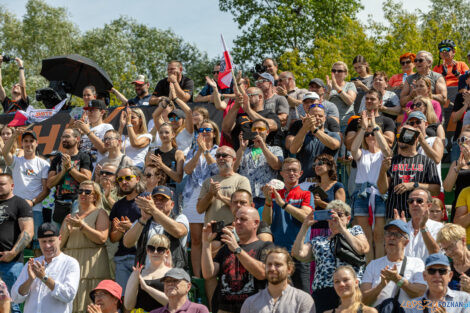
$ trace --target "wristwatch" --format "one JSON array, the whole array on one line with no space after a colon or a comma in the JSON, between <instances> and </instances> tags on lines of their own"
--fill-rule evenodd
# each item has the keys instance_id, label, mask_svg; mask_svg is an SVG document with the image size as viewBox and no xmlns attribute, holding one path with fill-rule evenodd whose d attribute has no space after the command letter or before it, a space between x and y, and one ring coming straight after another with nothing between
<instances>
[{"instance_id":1,"label":"wristwatch","mask_svg":"<svg viewBox=\"0 0 470 313\"><path fill-rule=\"evenodd\" d=\"M401 288L405 281L405 278L403 277L395 284L399 287L397 288Z\"/></svg>"},{"instance_id":2,"label":"wristwatch","mask_svg":"<svg viewBox=\"0 0 470 313\"><path fill-rule=\"evenodd\" d=\"M202 153L205 155L209 154L211 152L208 150L206 150Z\"/></svg>"},{"instance_id":3,"label":"wristwatch","mask_svg":"<svg viewBox=\"0 0 470 313\"><path fill-rule=\"evenodd\" d=\"M237 247L234 251L233 253L236 255L240 254L242 251L241 247Z\"/></svg>"},{"instance_id":4,"label":"wristwatch","mask_svg":"<svg viewBox=\"0 0 470 313\"><path fill-rule=\"evenodd\" d=\"M42 280L42 282L46 283L48 279L48 276L44 276L41 280Z\"/></svg>"},{"instance_id":5,"label":"wristwatch","mask_svg":"<svg viewBox=\"0 0 470 313\"><path fill-rule=\"evenodd\" d=\"M425 233L429 231L428 230L427 227L423 227L425 228L420 229L421 233Z\"/></svg>"},{"instance_id":6,"label":"wristwatch","mask_svg":"<svg viewBox=\"0 0 470 313\"><path fill-rule=\"evenodd\" d=\"M289 97L288 93L287 95L286 93L285 98L288 99Z\"/></svg>"},{"instance_id":7,"label":"wristwatch","mask_svg":"<svg viewBox=\"0 0 470 313\"><path fill-rule=\"evenodd\" d=\"M419 187L419 183L418 182L414 182L413 186L414 188L418 188Z\"/></svg>"},{"instance_id":8,"label":"wristwatch","mask_svg":"<svg viewBox=\"0 0 470 313\"><path fill-rule=\"evenodd\" d=\"M220 96L221 101L223 101L225 98L225 96L223 95Z\"/></svg>"},{"instance_id":9,"label":"wristwatch","mask_svg":"<svg viewBox=\"0 0 470 313\"><path fill-rule=\"evenodd\" d=\"M318 127L316 128L315 129L312 133L315 134L318 132L319 128Z\"/></svg>"}]
</instances>

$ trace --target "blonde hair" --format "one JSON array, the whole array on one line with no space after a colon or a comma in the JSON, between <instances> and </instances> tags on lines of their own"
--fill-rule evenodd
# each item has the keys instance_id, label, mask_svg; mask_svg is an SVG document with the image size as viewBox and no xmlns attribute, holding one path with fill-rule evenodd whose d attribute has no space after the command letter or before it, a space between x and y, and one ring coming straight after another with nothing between
<instances>
[{"instance_id":1,"label":"blonde hair","mask_svg":"<svg viewBox=\"0 0 470 313\"><path fill-rule=\"evenodd\" d=\"M204 123L207 123L211 125L213 129L214 138L213 139L213 144L219 145L220 143L220 133L219 129L217 125L214 121L208 119L204 119L201 124L201 128Z\"/></svg>"},{"instance_id":2,"label":"blonde hair","mask_svg":"<svg viewBox=\"0 0 470 313\"><path fill-rule=\"evenodd\" d=\"M427 77L420 77L414 81L416 82L420 81L424 81L424 82L427 87L429 91L428 96L430 98L432 98L432 84L431 80Z\"/></svg>"},{"instance_id":3,"label":"blonde hair","mask_svg":"<svg viewBox=\"0 0 470 313\"><path fill-rule=\"evenodd\" d=\"M340 200L334 200L330 202L329 202L325 209L326 210L339 210L346 214L348 216L352 215L351 214L351 207L346 203Z\"/></svg>"},{"instance_id":4,"label":"blonde hair","mask_svg":"<svg viewBox=\"0 0 470 313\"><path fill-rule=\"evenodd\" d=\"M141 124L137 132L137 130L136 129L136 134L143 134L148 133L146 120L145 115L141 109L137 108L133 108L132 107L131 112L136 114L141 120Z\"/></svg>"},{"instance_id":5,"label":"blonde hair","mask_svg":"<svg viewBox=\"0 0 470 313\"><path fill-rule=\"evenodd\" d=\"M431 202L432 204L438 206L443 212L445 209L445 207L442 201L438 198L432 198Z\"/></svg>"},{"instance_id":6,"label":"blonde hair","mask_svg":"<svg viewBox=\"0 0 470 313\"><path fill-rule=\"evenodd\" d=\"M343 66L344 70L345 68L346 74L347 76L349 71L348 68L348 67L346 63L341 61L337 61L332 65L332 69L335 65L339 65Z\"/></svg>"},{"instance_id":7,"label":"blonde hair","mask_svg":"<svg viewBox=\"0 0 470 313\"><path fill-rule=\"evenodd\" d=\"M163 126L164 127L169 127L174 136L171 139L171 144L173 148L177 148L176 135L176 134L172 126L168 123L165 122L161 124L159 129L158 130L159 133Z\"/></svg>"},{"instance_id":8,"label":"blonde hair","mask_svg":"<svg viewBox=\"0 0 470 313\"><path fill-rule=\"evenodd\" d=\"M438 122L438 119L436 114L430 98L421 96L416 96L413 100L413 102L417 100L419 100L423 102L426 106L426 110L425 114L427 121L429 124L433 124Z\"/></svg>"},{"instance_id":9,"label":"blonde hair","mask_svg":"<svg viewBox=\"0 0 470 313\"><path fill-rule=\"evenodd\" d=\"M147 244L149 245L161 247L168 249L170 248L170 241L167 236L166 236L162 234L155 234L148 240Z\"/></svg>"},{"instance_id":10,"label":"blonde hair","mask_svg":"<svg viewBox=\"0 0 470 313\"><path fill-rule=\"evenodd\" d=\"M14 140L13 144L10 150L10 153L14 155L16 155L16 151L18 147L18 141L16 140ZM12 137L13 135L13 128L8 126L9 125L4 125L0 124L0 136L4 129L10 129L12 133ZM6 143L5 141L4 143Z\"/></svg>"},{"instance_id":11,"label":"blonde hair","mask_svg":"<svg viewBox=\"0 0 470 313\"><path fill-rule=\"evenodd\" d=\"M437 234L436 239L437 243L440 244L444 242L452 242L459 241L465 238L466 240L466 230L462 226L455 224L451 223L447 223L441 228Z\"/></svg>"},{"instance_id":12,"label":"blonde hair","mask_svg":"<svg viewBox=\"0 0 470 313\"><path fill-rule=\"evenodd\" d=\"M354 313L356 313L361 305L363 305L362 300L362 294L359 287L359 284L355 284L355 291L354 296L353 303L349 308L349 312ZM345 271L350 273L353 277L356 282L358 279L357 275L353 268L351 266L347 265L345 266L341 266L337 268L334 272L333 276L337 273L341 271Z\"/></svg>"},{"instance_id":13,"label":"blonde hair","mask_svg":"<svg viewBox=\"0 0 470 313\"><path fill-rule=\"evenodd\" d=\"M80 183L80 187L83 185L91 185L93 188L95 194L95 198L94 205L97 207L102 207L102 195L100 186L95 182L90 180L86 180Z\"/></svg>"}]
</instances>

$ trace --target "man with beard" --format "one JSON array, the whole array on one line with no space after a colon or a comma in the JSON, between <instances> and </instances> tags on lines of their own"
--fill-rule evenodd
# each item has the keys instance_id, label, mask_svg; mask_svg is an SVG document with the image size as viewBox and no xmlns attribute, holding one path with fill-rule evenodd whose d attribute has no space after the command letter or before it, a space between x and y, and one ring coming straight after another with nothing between
<instances>
[{"instance_id":1,"label":"man with beard","mask_svg":"<svg viewBox=\"0 0 470 313\"><path fill-rule=\"evenodd\" d=\"M219 172L217 175L210 177L203 182L196 208L199 214L205 214L205 224L214 221L223 221L227 224L232 223L234 218L230 209L230 198L233 192L239 189L251 190L249 179L234 172L233 167L236 158L236 154L234 150L227 146L222 146L217 149L215 156Z\"/></svg>"},{"instance_id":2,"label":"man with beard","mask_svg":"<svg viewBox=\"0 0 470 313\"><path fill-rule=\"evenodd\" d=\"M123 241L123 237L127 230L131 228L133 222L137 221L141 217L140 210L135 201L135 199L145 191L145 188L142 179L142 172L136 166L120 167L116 173L117 187L117 192L118 196L124 196L123 198L115 202L111 210L109 217L111 223L110 236L110 242L119 242L118 249L113 257L116 267L116 281L124 291L128 279L131 274L136 254L136 247L125 248Z\"/></svg>"},{"instance_id":3,"label":"man with beard","mask_svg":"<svg viewBox=\"0 0 470 313\"><path fill-rule=\"evenodd\" d=\"M77 200L79 184L86 180L90 180L92 176L92 163L89 154L79 151L80 134L77 129L68 128L62 133L61 140L64 152L57 155L51 162L46 186L50 189L56 185L55 202L55 207L52 219L57 223L61 224L67 215L71 213L73 202Z\"/></svg>"},{"instance_id":4,"label":"man with beard","mask_svg":"<svg viewBox=\"0 0 470 313\"><path fill-rule=\"evenodd\" d=\"M146 80L144 75L138 75L136 79L132 82L131 82L134 86L136 97L132 98L133 99L128 99L117 90L114 88L111 89L111 92L125 105L127 104L133 106L148 106L151 96L149 93L149 82Z\"/></svg>"},{"instance_id":5,"label":"man with beard","mask_svg":"<svg viewBox=\"0 0 470 313\"><path fill-rule=\"evenodd\" d=\"M263 92L258 87L251 87L246 90L246 97L245 93L237 95L235 103L230 109L222 122L222 131L226 137L230 139L235 150L238 150L240 144L239 139L240 132L247 134L251 133L252 121L261 119L267 122L270 130L270 134L267 139L267 143L274 146L275 134L281 127L280 122L276 114L271 110L265 109L263 97ZM239 113L242 108L243 113Z\"/></svg>"},{"instance_id":6,"label":"man with beard","mask_svg":"<svg viewBox=\"0 0 470 313\"><path fill-rule=\"evenodd\" d=\"M255 293L260 289L264 287L265 274L263 261L265 251L273 246L272 242L267 242L259 240L256 234L260 221L259 214L257 210L249 206L243 206L237 211L234 223L236 233L239 238L238 242L233 232L227 228L223 228L220 234L212 232L212 223L207 223L203 230L203 243L201 267L204 279L210 279L218 276L218 283L212 301L212 312L240 312L241 306L244 300ZM210 243L219 235L223 244L213 261L211 252L212 248Z\"/></svg>"},{"instance_id":7,"label":"man with beard","mask_svg":"<svg viewBox=\"0 0 470 313\"><path fill-rule=\"evenodd\" d=\"M293 287L289 283L289 278L294 271L294 261L288 252L282 248L275 248L267 252L265 264L265 275L268 282L268 286L254 295L246 299L241 309L241 313L250 313L254 312L261 313L279 312L300 313L307 313L305 312L315 313L315 307L313 299L309 293Z\"/></svg>"},{"instance_id":8,"label":"man with beard","mask_svg":"<svg viewBox=\"0 0 470 313\"><path fill-rule=\"evenodd\" d=\"M169 97L170 91L170 83L174 86L176 95L175 96L185 102L192 101L192 97L194 86L194 81L188 77L183 75L183 67L181 61L173 60L168 63L167 71L168 77L164 78L158 82L155 88L151 98L149 104L153 105L157 105L160 101L161 97Z\"/></svg>"},{"instance_id":9,"label":"man with beard","mask_svg":"<svg viewBox=\"0 0 470 313\"><path fill-rule=\"evenodd\" d=\"M417 152L418 136L419 132L415 130L409 125L403 125L398 142L398 154L391 158L384 158L379 174L377 185L380 193L384 194L388 192L388 196L386 210L386 218L394 218L394 209L397 209L400 216L404 213L407 218L411 217L408 210L406 201L412 190L419 187L429 191L434 195L438 194L440 190L440 181L436 165L430 158ZM379 131L377 128L372 131Z\"/></svg>"},{"instance_id":10,"label":"man with beard","mask_svg":"<svg viewBox=\"0 0 470 313\"><path fill-rule=\"evenodd\" d=\"M18 277L23 266L23 251L30 242L34 233L34 226L32 208L25 200L13 194L13 179L10 174L0 173L0 276L6 284L9 291ZM17 313L21 312L17 304L11 304L12 312Z\"/></svg>"},{"instance_id":11,"label":"man with beard","mask_svg":"<svg viewBox=\"0 0 470 313\"><path fill-rule=\"evenodd\" d=\"M17 64L19 69L19 83L15 83L12 88L11 93L11 98L7 97L4 89L2 83L1 69L1 65L3 62L3 56L0 56L0 99L5 114L15 112L18 110L26 110L30 103L29 97L27 96L26 89L26 82L24 72L23 61L18 58L14 58Z\"/></svg>"},{"instance_id":12,"label":"man with beard","mask_svg":"<svg viewBox=\"0 0 470 313\"><path fill-rule=\"evenodd\" d=\"M61 252L60 247L61 239L57 225L50 223L44 223L39 227L37 236L39 241L40 248L43 255L37 258L31 258L24 267L18 279L15 283L12 289L12 299L17 303L25 302L23 313L49 312L47 313L71 313L73 308L73 301L77 292L80 278L80 271L79 264L77 260Z\"/></svg>"}]
</instances>

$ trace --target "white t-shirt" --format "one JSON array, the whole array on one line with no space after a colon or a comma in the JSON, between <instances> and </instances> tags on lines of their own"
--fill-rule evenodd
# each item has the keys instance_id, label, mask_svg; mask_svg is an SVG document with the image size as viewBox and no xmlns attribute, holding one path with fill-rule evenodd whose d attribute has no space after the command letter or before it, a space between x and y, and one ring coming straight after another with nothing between
<instances>
[{"instance_id":1,"label":"white t-shirt","mask_svg":"<svg viewBox=\"0 0 470 313\"><path fill-rule=\"evenodd\" d=\"M441 166L442 162L438 164L436 164L436 166L440 182L441 188L440 186L440 191L443 192L444 192L443 184L442 183L442 179ZM438 137L436 136L434 137L426 137L425 139L429 146L430 145L432 147L436 139L438 139ZM419 154L427 156L424 150L421 145L419 145L417 151Z\"/></svg>"},{"instance_id":2,"label":"white t-shirt","mask_svg":"<svg viewBox=\"0 0 470 313\"><path fill-rule=\"evenodd\" d=\"M181 150L184 154L184 156L186 156L190 150L193 139L193 134L191 134L184 128L176 137L176 141L178 150Z\"/></svg>"},{"instance_id":3,"label":"white t-shirt","mask_svg":"<svg viewBox=\"0 0 470 313\"><path fill-rule=\"evenodd\" d=\"M395 107L400 105L400 101L396 93L391 91L386 90L384 94L383 93L383 98L382 100L384 105L389 108L391 107ZM361 103L359 109L359 113L360 113L365 110L365 98L364 96L361 100Z\"/></svg>"},{"instance_id":4,"label":"white t-shirt","mask_svg":"<svg viewBox=\"0 0 470 313\"><path fill-rule=\"evenodd\" d=\"M361 148L362 154L360 159L357 163L357 171L355 183L361 184L367 182L376 185L382 163L383 157L382 150L375 153L372 153L369 151Z\"/></svg>"},{"instance_id":5,"label":"white t-shirt","mask_svg":"<svg viewBox=\"0 0 470 313\"><path fill-rule=\"evenodd\" d=\"M154 140L150 143L149 148L152 151L156 149L162 145L161 139L159 138L159 134L157 130ZM152 118L148 123L147 128L149 131L150 132L154 127L154 122Z\"/></svg>"},{"instance_id":6,"label":"white t-shirt","mask_svg":"<svg viewBox=\"0 0 470 313\"><path fill-rule=\"evenodd\" d=\"M129 137L124 135L123 134L122 139L124 143L124 149L123 153L129 157L134 163L134 165L142 168L144 165L145 161L145 157L149 149L149 145L147 145L143 148L136 148L131 145ZM149 138L151 142L152 140L152 135L148 133L145 134L137 135L137 139L142 138L142 137Z\"/></svg>"},{"instance_id":7,"label":"white t-shirt","mask_svg":"<svg viewBox=\"0 0 470 313\"><path fill-rule=\"evenodd\" d=\"M106 156L106 154L101 154L96 148L88 137L87 135L83 135L81 139L80 150L83 152L91 152L92 155L96 155L96 160L93 164L94 168L96 164L96 163ZM103 141L104 136L107 131L110 130L114 129L112 125L107 123L103 123L101 124L96 126L92 128L90 128L90 131Z\"/></svg>"},{"instance_id":8,"label":"white t-shirt","mask_svg":"<svg viewBox=\"0 0 470 313\"><path fill-rule=\"evenodd\" d=\"M50 167L48 162L41 158L37 157L27 160L24 156L20 157L14 156L12 165L10 167L12 170L12 174L14 182L14 188L13 193L18 196L26 200L32 200L41 193L43 188L42 183L42 179L47 179L49 168ZM36 206L32 208L34 211L38 211L42 210L42 206Z\"/></svg>"},{"instance_id":9,"label":"white t-shirt","mask_svg":"<svg viewBox=\"0 0 470 313\"><path fill-rule=\"evenodd\" d=\"M417 235L414 235L414 231L411 219L407 224L410 234L409 238L409 242L405 248L405 255L411 257L416 257L425 260L429 255L429 253L424 242L421 231L418 231ZM426 223L426 227L433 238L436 240L437 234L442 227L443 227L443 223L437 222L433 220L428 219Z\"/></svg>"},{"instance_id":10,"label":"white t-shirt","mask_svg":"<svg viewBox=\"0 0 470 313\"><path fill-rule=\"evenodd\" d=\"M372 283L372 289L379 284L381 279L380 276L381 270L388 266L391 268L396 264L399 273L401 269L402 262L392 262L388 260L387 256L371 261L367 266L360 283ZM428 286L423 277L423 272L425 269L424 263L421 259L413 257L407 257L407 261L405 271L403 276L411 283L418 283ZM388 298L393 298L398 291L398 288L394 282L390 281L380 293L372 306L375 307ZM404 301L411 299L404 290L401 290L398 300L400 304Z\"/></svg>"}]
</instances>

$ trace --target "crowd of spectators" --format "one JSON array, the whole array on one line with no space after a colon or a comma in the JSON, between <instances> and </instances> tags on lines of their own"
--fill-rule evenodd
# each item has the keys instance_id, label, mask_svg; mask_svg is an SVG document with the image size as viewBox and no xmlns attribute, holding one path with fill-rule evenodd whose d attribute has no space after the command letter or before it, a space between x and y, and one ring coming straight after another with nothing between
<instances>
[{"instance_id":1,"label":"crowd of spectators","mask_svg":"<svg viewBox=\"0 0 470 313\"><path fill-rule=\"evenodd\" d=\"M194 81L185 75L180 61L168 62L168 76L158 81L152 94L144 74L134 79L135 95L124 95L113 87L111 91L123 105L115 127L107 121L107 107L92 84L83 89L84 116L67 124L59 139L61 148L48 155L39 155L37 134L27 127L0 127L0 312L75 312L79 313L156 312L364 312L467 312L470 300L470 158L470 72L465 62L454 60L456 45L447 39L438 44L439 60L436 66L430 51L406 52L398 60L402 73L374 72L361 54L351 61L355 77L346 62L336 61L326 79L312 78L307 89L297 88L295 75L290 71L279 72L276 59L263 59L263 70L252 77L237 75L229 88L220 88L218 82L221 65L215 65L202 90L194 96ZM6 114L29 106L22 60L16 58L20 76L7 97L0 78L0 100ZM456 125L452 142L447 142L444 111L451 106L450 122ZM209 111L224 111L221 123L212 122ZM455 198L445 206L444 191ZM443 174L445 156L452 162ZM151 119L143 112L152 107ZM35 256L24 258L29 249Z\"/></svg>"}]
</instances>

